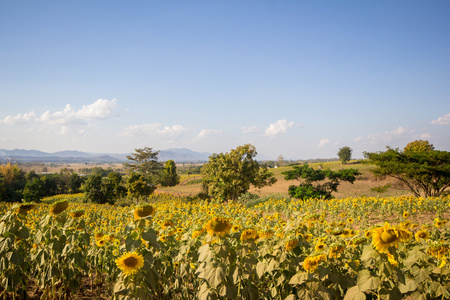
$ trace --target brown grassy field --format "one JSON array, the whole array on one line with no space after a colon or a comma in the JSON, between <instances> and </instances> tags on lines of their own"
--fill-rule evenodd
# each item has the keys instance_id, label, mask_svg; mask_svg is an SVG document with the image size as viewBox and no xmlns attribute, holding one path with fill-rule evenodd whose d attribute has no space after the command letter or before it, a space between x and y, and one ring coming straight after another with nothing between
<instances>
[{"instance_id":1,"label":"brown grassy field","mask_svg":"<svg viewBox=\"0 0 450 300\"><path fill-rule=\"evenodd\" d=\"M386 178L381 180L374 177L370 171L374 167L370 165L353 163L343 165L339 162L330 162L328 163L318 163L310 164L314 169L319 168L329 168L332 170L337 170L341 168L356 168L362 173L353 184L345 182L338 187L338 191L332 195L336 198L357 197L365 196L370 197L374 197L378 196L383 197L409 195L413 194L401 185L399 181L391 178ZM288 192L289 185L297 185L300 183L294 180L288 181L284 180L282 172L290 169L290 166L271 169L277 181L274 185L265 187L261 189L251 188L249 192L259 195L261 197L273 196L282 197L289 197ZM156 192L167 192L184 195L194 196L201 191L201 183L195 184L185 184L172 187L159 187ZM388 184L392 185L387 191L381 193L370 189L386 185ZM202 176L196 175L189 175L192 180L200 178ZM182 181L188 182L189 177L183 176Z\"/></svg>"}]
</instances>

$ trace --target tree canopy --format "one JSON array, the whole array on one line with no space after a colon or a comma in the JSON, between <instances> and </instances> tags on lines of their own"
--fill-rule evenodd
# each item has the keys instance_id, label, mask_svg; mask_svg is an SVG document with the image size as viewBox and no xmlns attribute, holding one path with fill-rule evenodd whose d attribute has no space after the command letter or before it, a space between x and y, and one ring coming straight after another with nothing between
<instances>
[{"instance_id":1,"label":"tree canopy","mask_svg":"<svg viewBox=\"0 0 450 300\"><path fill-rule=\"evenodd\" d=\"M346 164L347 162L351 160L352 152L353 151L350 147L346 146L345 146L341 148L340 148L337 154L342 164Z\"/></svg>"},{"instance_id":2,"label":"tree canopy","mask_svg":"<svg viewBox=\"0 0 450 300\"><path fill-rule=\"evenodd\" d=\"M361 174L358 170L350 168L346 169L342 169L336 172L327 169L323 170L315 170L307 164L301 165L294 165L291 170L286 171L281 173L285 176L285 180L302 180L299 186L291 185L288 190L289 196L300 199L316 198L321 199L332 199L332 192L336 192L339 185L342 181L353 183L356 179L356 176Z\"/></svg>"},{"instance_id":3,"label":"tree canopy","mask_svg":"<svg viewBox=\"0 0 450 300\"><path fill-rule=\"evenodd\" d=\"M268 169L260 165L254 158L257 153L253 145L247 144L239 147L227 153L212 154L209 159L202 169L204 190L213 197L225 200L237 200L239 196L247 192L252 185L258 188L275 183L276 179Z\"/></svg>"},{"instance_id":4,"label":"tree canopy","mask_svg":"<svg viewBox=\"0 0 450 300\"><path fill-rule=\"evenodd\" d=\"M423 196L428 197L436 197L450 193L446 189L450 186L450 152L435 150L433 146L426 141L415 141L415 143L410 143L405 147L403 151L387 147L387 150L383 152L364 152L364 156L368 159L368 163L376 165L378 167L372 171L376 177L389 176L397 179L404 183L408 188L417 197Z\"/></svg>"},{"instance_id":5,"label":"tree canopy","mask_svg":"<svg viewBox=\"0 0 450 300\"><path fill-rule=\"evenodd\" d=\"M160 180L161 186L174 186L178 184L180 179L178 175L177 174L177 170L175 162L173 160L169 160L165 162L163 170L161 171Z\"/></svg>"},{"instance_id":6,"label":"tree canopy","mask_svg":"<svg viewBox=\"0 0 450 300\"><path fill-rule=\"evenodd\" d=\"M158 162L159 151L153 151L153 148L145 147L141 149L135 149L135 152L127 156L127 159L132 161L132 163L125 163L124 165L132 170L132 171L150 176L158 175L161 169L163 168L162 163Z\"/></svg>"}]
</instances>

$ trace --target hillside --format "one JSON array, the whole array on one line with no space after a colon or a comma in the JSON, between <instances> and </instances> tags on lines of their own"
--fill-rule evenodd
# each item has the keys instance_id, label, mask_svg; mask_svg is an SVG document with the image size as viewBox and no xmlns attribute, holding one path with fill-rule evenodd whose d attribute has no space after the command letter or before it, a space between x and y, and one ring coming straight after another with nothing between
<instances>
[{"instance_id":1,"label":"hillside","mask_svg":"<svg viewBox=\"0 0 450 300\"><path fill-rule=\"evenodd\" d=\"M337 170L341 168L356 168L362 173L353 184L345 182L340 185L337 192L332 194L335 198L358 197L364 196L371 197L388 197L393 196L412 195L409 191L402 186L400 182L392 178L378 179L374 177L370 171L374 166L353 162L346 165L341 165L340 162L329 162L325 163L314 163L309 165L315 168L329 168L332 170ZM280 167L271 169L277 181L274 185L265 187L261 189L253 188L249 191L262 197L272 196L283 197L289 197L288 192L289 185L298 185L299 182L294 180L290 181L285 181L282 172L290 169L292 167ZM199 181L200 175L190 175L190 179L195 180L195 184L189 184L189 177L184 177L181 179L187 183L173 187L159 187L156 192L168 192L183 195L188 195L193 196L200 192L202 187ZM386 192L378 192L370 189L386 186L391 185Z\"/></svg>"}]
</instances>

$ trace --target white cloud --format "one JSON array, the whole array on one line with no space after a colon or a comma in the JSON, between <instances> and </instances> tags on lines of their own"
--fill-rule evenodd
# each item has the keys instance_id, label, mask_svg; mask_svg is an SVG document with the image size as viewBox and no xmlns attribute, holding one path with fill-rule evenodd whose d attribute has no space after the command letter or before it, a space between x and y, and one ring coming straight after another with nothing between
<instances>
[{"instance_id":1,"label":"white cloud","mask_svg":"<svg viewBox=\"0 0 450 300\"><path fill-rule=\"evenodd\" d=\"M244 134L259 133L261 130L261 128L257 126L252 126L248 127L241 127L241 129Z\"/></svg>"},{"instance_id":2,"label":"white cloud","mask_svg":"<svg viewBox=\"0 0 450 300\"><path fill-rule=\"evenodd\" d=\"M358 136L357 139L356 137L354 141L357 142L361 141L362 139L362 137Z\"/></svg>"},{"instance_id":3,"label":"white cloud","mask_svg":"<svg viewBox=\"0 0 450 300\"><path fill-rule=\"evenodd\" d=\"M431 134L429 133L422 133L424 134L420 134L420 139L425 139L427 140L431 138Z\"/></svg>"},{"instance_id":4,"label":"white cloud","mask_svg":"<svg viewBox=\"0 0 450 300\"><path fill-rule=\"evenodd\" d=\"M391 131L369 135L368 137L370 144L386 143L391 141L395 138L398 138L403 137L407 135L409 135L415 130L409 130L404 128L400 126L400 127Z\"/></svg>"},{"instance_id":5,"label":"white cloud","mask_svg":"<svg viewBox=\"0 0 450 300\"><path fill-rule=\"evenodd\" d=\"M439 125L450 125L450 113L447 114L440 117L436 120L434 120L430 123L432 124Z\"/></svg>"},{"instance_id":6,"label":"white cloud","mask_svg":"<svg viewBox=\"0 0 450 300\"><path fill-rule=\"evenodd\" d=\"M110 101L106 99L98 99L97 101L89 105L84 105L76 114L78 118L83 119L105 119L112 115L117 109L117 100L113 99Z\"/></svg>"},{"instance_id":7,"label":"white cloud","mask_svg":"<svg viewBox=\"0 0 450 300\"><path fill-rule=\"evenodd\" d=\"M202 130L201 130L199 134L198 134L196 138L197 140L201 140L211 136L212 135L222 133L222 131L221 130L209 129L204 129Z\"/></svg>"},{"instance_id":8,"label":"white cloud","mask_svg":"<svg viewBox=\"0 0 450 300\"><path fill-rule=\"evenodd\" d=\"M320 148L325 146L330 143L330 140L326 138L325 139L321 139L318 145L319 148L320 146Z\"/></svg>"},{"instance_id":9,"label":"white cloud","mask_svg":"<svg viewBox=\"0 0 450 300\"><path fill-rule=\"evenodd\" d=\"M288 124L287 120L283 119L285 120L278 120L277 122L273 123L270 124L268 128L266 128L265 132L265 136L267 136L273 138L277 136L277 135L281 133L285 133L287 130L288 129L294 126L294 122L289 122Z\"/></svg>"},{"instance_id":10,"label":"white cloud","mask_svg":"<svg viewBox=\"0 0 450 300\"><path fill-rule=\"evenodd\" d=\"M32 120L34 119L36 115L35 114L32 110L31 112L23 114L18 114L15 116L8 115L2 120L0 120L0 124L4 124L12 126L13 125L21 124Z\"/></svg>"},{"instance_id":11,"label":"white cloud","mask_svg":"<svg viewBox=\"0 0 450 300\"><path fill-rule=\"evenodd\" d=\"M153 123L149 124L145 124L135 125L127 127L121 131L120 135L125 136L157 136L172 140L180 138L188 129L180 125L166 126L162 127L162 125L158 123Z\"/></svg>"},{"instance_id":12,"label":"white cloud","mask_svg":"<svg viewBox=\"0 0 450 300\"><path fill-rule=\"evenodd\" d=\"M49 111L44 112L40 117L35 120L41 123L53 125L54 124L86 124L90 120L94 120L105 119L113 115L117 108L117 100L115 99L110 100L104 99L99 99L93 103L88 105L84 105L81 109L77 111L68 103L63 110L52 113Z\"/></svg>"}]
</instances>

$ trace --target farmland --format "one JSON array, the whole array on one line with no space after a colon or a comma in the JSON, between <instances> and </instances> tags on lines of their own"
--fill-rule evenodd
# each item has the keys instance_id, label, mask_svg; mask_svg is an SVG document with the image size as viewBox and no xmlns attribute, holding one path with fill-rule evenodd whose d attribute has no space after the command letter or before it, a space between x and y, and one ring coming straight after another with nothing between
<instances>
[{"instance_id":1,"label":"farmland","mask_svg":"<svg viewBox=\"0 0 450 300\"><path fill-rule=\"evenodd\" d=\"M155 194L147 204L122 207L81 203L81 195L61 196L46 199L43 203L31 206L2 203L0 209L2 220L0 231L2 238L0 242L2 295L15 295L21 299L25 292L33 299L67 297L75 299L108 298L123 299L127 295L142 299L213 299L217 298L270 299L359 299L373 296L388 299L448 298L449 286L447 257L450 249L448 225L450 198L416 198L407 196L383 198L375 197L352 197L330 200L302 200L272 199L249 206L234 202L227 203L191 201L168 194Z\"/></svg>"}]
</instances>

